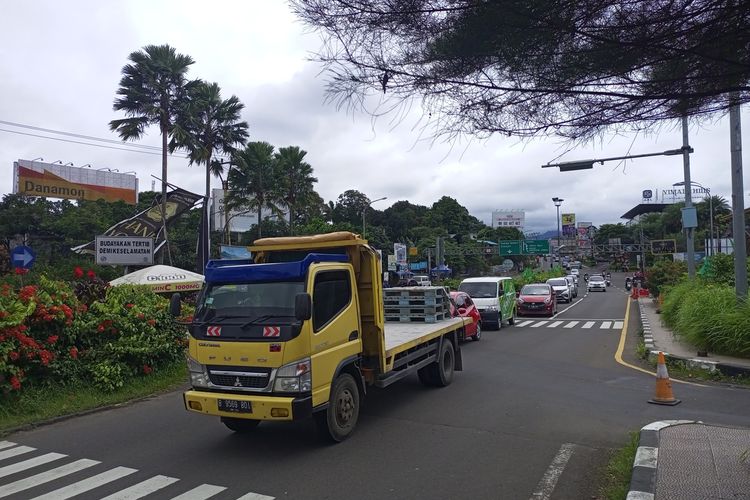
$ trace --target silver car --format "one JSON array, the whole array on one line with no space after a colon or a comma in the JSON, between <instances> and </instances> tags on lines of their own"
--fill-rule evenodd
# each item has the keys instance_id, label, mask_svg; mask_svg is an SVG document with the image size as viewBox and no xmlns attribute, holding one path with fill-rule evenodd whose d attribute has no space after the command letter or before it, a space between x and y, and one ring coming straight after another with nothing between
<instances>
[{"instance_id":1,"label":"silver car","mask_svg":"<svg viewBox=\"0 0 750 500\"><path fill-rule=\"evenodd\" d=\"M600 275L591 275L588 280L587 289L589 292L594 291L602 291L606 292L606 283L604 278Z\"/></svg>"}]
</instances>

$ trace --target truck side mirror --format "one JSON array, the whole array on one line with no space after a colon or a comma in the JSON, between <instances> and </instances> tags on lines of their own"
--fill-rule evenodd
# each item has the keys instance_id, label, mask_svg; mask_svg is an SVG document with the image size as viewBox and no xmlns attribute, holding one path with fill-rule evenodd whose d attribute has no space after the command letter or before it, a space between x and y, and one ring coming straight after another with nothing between
<instances>
[{"instance_id":1,"label":"truck side mirror","mask_svg":"<svg viewBox=\"0 0 750 500\"><path fill-rule=\"evenodd\" d=\"M179 317L181 314L181 297L180 293L174 293L170 298L169 313L174 317Z\"/></svg>"},{"instance_id":2,"label":"truck side mirror","mask_svg":"<svg viewBox=\"0 0 750 500\"><path fill-rule=\"evenodd\" d=\"M310 294L306 293L300 293L295 296L295 318L300 321L310 320L312 313L312 303Z\"/></svg>"}]
</instances>

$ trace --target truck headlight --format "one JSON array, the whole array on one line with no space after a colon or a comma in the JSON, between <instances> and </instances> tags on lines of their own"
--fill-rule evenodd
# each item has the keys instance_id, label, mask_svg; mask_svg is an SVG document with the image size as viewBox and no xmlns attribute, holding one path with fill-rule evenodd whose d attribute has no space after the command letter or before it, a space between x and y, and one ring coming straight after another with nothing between
<instances>
[{"instance_id":1,"label":"truck headlight","mask_svg":"<svg viewBox=\"0 0 750 500\"><path fill-rule=\"evenodd\" d=\"M200 364L198 361L188 355L187 357L187 361L192 387L208 387L210 383L209 377L205 365Z\"/></svg>"},{"instance_id":2,"label":"truck headlight","mask_svg":"<svg viewBox=\"0 0 750 500\"><path fill-rule=\"evenodd\" d=\"M312 387L311 378L311 362L310 358L306 358L283 366L277 370L274 386L274 392L310 392Z\"/></svg>"}]
</instances>

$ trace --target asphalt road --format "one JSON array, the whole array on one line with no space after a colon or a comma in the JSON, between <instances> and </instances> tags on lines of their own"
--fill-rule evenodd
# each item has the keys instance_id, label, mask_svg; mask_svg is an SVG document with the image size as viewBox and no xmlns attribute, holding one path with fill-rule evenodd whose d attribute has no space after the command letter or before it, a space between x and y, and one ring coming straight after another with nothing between
<instances>
[{"instance_id":1,"label":"asphalt road","mask_svg":"<svg viewBox=\"0 0 750 500\"><path fill-rule=\"evenodd\" d=\"M0 498L32 498L45 494L55 500L94 486L98 477L103 484L75 498L104 498L145 481L153 487L164 486L146 498L172 498L190 491L193 498L203 498L259 500L268 497L302 499L527 499L531 498L578 499L596 496L597 472L613 449L623 445L631 432L652 421L666 419L695 419L713 423L746 425L750 409L750 390L720 386L702 387L673 383L676 396L684 401L677 407L653 406L646 402L654 393L654 378L616 363L613 358L622 332L614 322L624 321L628 299L621 287L625 275L613 275L613 286L605 293L586 294L582 281L578 301L562 307L556 318L519 320L516 326L485 332L481 341L463 344L464 371L456 374L453 385L442 389L426 389L413 377L383 390L370 389L356 433L347 441L337 445L320 444L310 421L288 424L263 424L251 435L234 435L215 419L185 412L179 392L10 435L0 446ZM90 467L44 483L45 472L83 458L101 463L76 462ZM42 456L57 459L25 470L22 462ZM631 308L629 346L634 344L638 316ZM15 456L3 452L18 449L18 445L36 448Z\"/></svg>"}]
</instances>

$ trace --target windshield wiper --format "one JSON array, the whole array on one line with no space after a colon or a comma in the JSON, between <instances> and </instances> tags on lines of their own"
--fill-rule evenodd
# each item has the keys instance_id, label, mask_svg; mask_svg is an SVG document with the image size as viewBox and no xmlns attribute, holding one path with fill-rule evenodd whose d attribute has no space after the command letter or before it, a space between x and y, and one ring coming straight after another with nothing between
<instances>
[{"instance_id":1,"label":"windshield wiper","mask_svg":"<svg viewBox=\"0 0 750 500\"><path fill-rule=\"evenodd\" d=\"M240 328L244 330L245 329L250 326L256 325L266 321L273 318L283 318L292 317L291 315L275 314L264 314L266 315L261 315L243 324Z\"/></svg>"}]
</instances>

